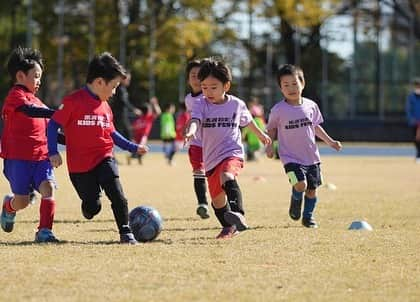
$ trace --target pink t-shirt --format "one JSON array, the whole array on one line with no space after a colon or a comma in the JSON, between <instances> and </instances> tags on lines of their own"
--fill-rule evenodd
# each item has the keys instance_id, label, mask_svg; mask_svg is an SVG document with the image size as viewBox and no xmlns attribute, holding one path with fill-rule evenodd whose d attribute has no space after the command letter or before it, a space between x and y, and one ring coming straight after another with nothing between
<instances>
[{"instance_id":1,"label":"pink t-shirt","mask_svg":"<svg viewBox=\"0 0 420 302\"><path fill-rule=\"evenodd\" d=\"M222 104L215 104L208 102L204 96L197 100L193 107L191 117L200 120L200 127L198 131L201 135L203 150L203 160L206 171L210 171L222 161L229 157L233 157L244 158L244 152L241 135L240 127L245 127L252 121L252 117L244 102L235 96L230 95L226 95L227 101Z\"/></svg>"},{"instance_id":2,"label":"pink t-shirt","mask_svg":"<svg viewBox=\"0 0 420 302\"><path fill-rule=\"evenodd\" d=\"M202 94L195 95L193 96L190 92L189 94L185 96L185 104L188 112L191 113L192 111L192 109L197 100L199 100L202 96ZM202 145L201 139L199 133L197 133L196 137L190 140L189 144L201 147Z\"/></svg>"},{"instance_id":3,"label":"pink t-shirt","mask_svg":"<svg viewBox=\"0 0 420 302\"><path fill-rule=\"evenodd\" d=\"M315 127L323 122L323 118L318 105L310 99L304 98L302 104L295 106L289 104L284 100L278 103L271 109L267 126L267 130L273 129L277 129L277 138L279 143L279 147L278 151L280 159L284 165L291 162L306 165L312 165L320 162L320 157L318 148L316 142Z\"/></svg>"}]
</instances>

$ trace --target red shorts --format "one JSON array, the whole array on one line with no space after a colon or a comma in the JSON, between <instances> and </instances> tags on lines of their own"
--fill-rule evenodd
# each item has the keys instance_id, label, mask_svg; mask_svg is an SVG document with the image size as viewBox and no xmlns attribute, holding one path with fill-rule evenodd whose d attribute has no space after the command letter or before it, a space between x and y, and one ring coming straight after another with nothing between
<instances>
[{"instance_id":1,"label":"red shorts","mask_svg":"<svg viewBox=\"0 0 420 302\"><path fill-rule=\"evenodd\" d=\"M236 157L230 157L225 159L214 168L206 173L207 178L208 182L209 192L212 199L216 197L224 191L222 187L221 180L221 174L224 172L228 172L234 175L234 176L238 176L240 171L243 167L243 159Z\"/></svg>"},{"instance_id":2,"label":"red shorts","mask_svg":"<svg viewBox=\"0 0 420 302\"><path fill-rule=\"evenodd\" d=\"M202 147L201 147L194 145L190 145L188 152L190 162L193 169L195 171L199 170L204 171L204 166L202 152Z\"/></svg>"}]
</instances>

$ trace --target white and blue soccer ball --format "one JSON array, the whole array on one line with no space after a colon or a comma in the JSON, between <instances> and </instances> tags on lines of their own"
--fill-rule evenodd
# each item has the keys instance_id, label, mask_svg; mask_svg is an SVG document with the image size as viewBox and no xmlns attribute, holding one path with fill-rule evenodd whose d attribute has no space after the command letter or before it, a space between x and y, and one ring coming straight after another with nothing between
<instances>
[{"instance_id":1,"label":"white and blue soccer ball","mask_svg":"<svg viewBox=\"0 0 420 302\"><path fill-rule=\"evenodd\" d=\"M129 216L129 225L137 241L142 242L147 242L156 239L161 232L163 228L163 221L158 211L154 208L150 206L138 206L130 211Z\"/></svg>"}]
</instances>

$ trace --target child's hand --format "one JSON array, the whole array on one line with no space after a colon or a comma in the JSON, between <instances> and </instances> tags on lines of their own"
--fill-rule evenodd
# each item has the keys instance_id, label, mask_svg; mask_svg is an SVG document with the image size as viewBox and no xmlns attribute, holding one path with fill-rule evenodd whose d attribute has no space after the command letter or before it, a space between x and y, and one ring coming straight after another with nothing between
<instances>
[{"instance_id":1,"label":"child's hand","mask_svg":"<svg viewBox=\"0 0 420 302\"><path fill-rule=\"evenodd\" d=\"M273 158L274 156L274 151L273 146L274 145L270 144L266 146L266 154L268 158Z\"/></svg>"},{"instance_id":2,"label":"child's hand","mask_svg":"<svg viewBox=\"0 0 420 302\"><path fill-rule=\"evenodd\" d=\"M61 164L62 166L62 159L60 154L56 154L49 157L49 159L51 164L54 168L58 168Z\"/></svg>"},{"instance_id":3,"label":"child's hand","mask_svg":"<svg viewBox=\"0 0 420 302\"><path fill-rule=\"evenodd\" d=\"M340 151L342 149L342 145L340 141L333 140L330 145L331 147L337 151Z\"/></svg>"},{"instance_id":4,"label":"child's hand","mask_svg":"<svg viewBox=\"0 0 420 302\"><path fill-rule=\"evenodd\" d=\"M261 138L260 136L260 141L266 146L268 146L272 144L272 140L271 139L267 134L263 133L262 134Z\"/></svg>"},{"instance_id":5,"label":"child's hand","mask_svg":"<svg viewBox=\"0 0 420 302\"><path fill-rule=\"evenodd\" d=\"M149 151L149 147L146 145L139 144L138 146L137 153L141 155L142 155L148 152Z\"/></svg>"}]
</instances>

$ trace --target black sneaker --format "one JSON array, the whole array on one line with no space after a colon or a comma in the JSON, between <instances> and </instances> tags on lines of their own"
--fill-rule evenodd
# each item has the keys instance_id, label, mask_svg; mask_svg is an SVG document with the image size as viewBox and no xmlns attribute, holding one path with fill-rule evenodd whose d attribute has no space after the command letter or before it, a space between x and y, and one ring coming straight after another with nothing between
<instances>
[{"instance_id":1,"label":"black sneaker","mask_svg":"<svg viewBox=\"0 0 420 302\"><path fill-rule=\"evenodd\" d=\"M314 219L313 217L303 217L302 220L302 225L308 228L318 228L318 224L317 223Z\"/></svg>"},{"instance_id":2,"label":"black sneaker","mask_svg":"<svg viewBox=\"0 0 420 302\"><path fill-rule=\"evenodd\" d=\"M196 210L196 214L200 216L202 219L206 219L210 218L210 217L207 204L199 204Z\"/></svg>"},{"instance_id":3,"label":"black sneaker","mask_svg":"<svg viewBox=\"0 0 420 302\"><path fill-rule=\"evenodd\" d=\"M302 200L297 200L292 197L291 198L289 210L289 215L291 219L295 220L299 220L301 216L301 212Z\"/></svg>"}]
</instances>

